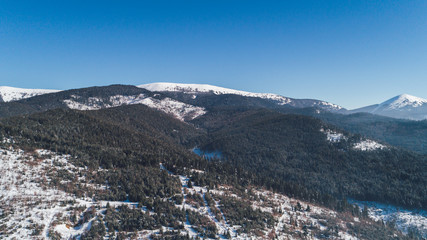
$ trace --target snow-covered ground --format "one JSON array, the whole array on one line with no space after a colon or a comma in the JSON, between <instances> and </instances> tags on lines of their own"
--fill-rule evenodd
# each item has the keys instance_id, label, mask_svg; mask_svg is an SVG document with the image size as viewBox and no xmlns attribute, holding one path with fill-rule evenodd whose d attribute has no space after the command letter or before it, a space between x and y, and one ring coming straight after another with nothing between
<instances>
[{"instance_id":1,"label":"snow-covered ground","mask_svg":"<svg viewBox=\"0 0 427 240\"><path fill-rule=\"evenodd\" d=\"M115 208L125 204L132 208L136 208L138 204L130 202L97 201L87 197L79 198L73 195L54 188L48 183L52 181L50 174L61 170L75 175L77 179L73 181L96 189L109 187L91 184L86 181L84 173L87 169L76 166L72 164L74 158L69 155L62 155L46 150L38 150L27 152L13 147L13 139L5 139L0 150L0 203L0 239L50 239L53 233L63 239L80 238L82 234L90 230L92 225L104 216L107 204ZM325 233L340 239L356 239L347 228L348 224L357 224L361 221L356 217L341 214L332 210L263 189L248 186L244 194L228 185L220 185L213 189L203 186L197 186L194 181L189 185L190 176L177 175L167 170L164 166L160 165L163 170L180 181L181 187L182 203L175 203L175 207L184 210L192 211L206 217L217 229L217 238L224 239L228 233L234 239L266 239L274 236L278 239L299 239L303 236L309 239L320 239ZM241 226L233 224L222 209L221 196L228 197L241 201L250 201L252 210L271 214L275 220L273 225L250 233L240 232ZM378 204L370 206L370 214L372 218L387 221L392 216L396 216L396 225L403 226L402 231L413 226L419 229L425 229L426 219L426 212L414 213L400 209L392 208L388 211ZM70 221L70 216L79 208L81 217L84 212L91 211L95 212L91 217L77 226ZM188 221L182 223L184 228L179 230L180 234L192 237L202 236L197 228ZM135 232L137 239L147 239L154 235L172 228L163 227L159 229L151 230L147 229ZM204 174L201 170L189 169L191 174ZM104 239L110 239L118 233L108 232ZM198 195L201 202L195 203L190 198L190 193L193 198ZM208 204L207 193L209 193L215 203ZM146 208L142 206L141 211L146 212ZM108 171L102 168L97 171Z\"/></svg>"},{"instance_id":2,"label":"snow-covered ground","mask_svg":"<svg viewBox=\"0 0 427 240\"><path fill-rule=\"evenodd\" d=\"M39 150L31 154L26 153L21 150L12 148L10 149L0 149L0 207L2 215L6 216L0 220L0 226L2 223L6 227L5 236L6 239L27 239L31 236L39 232L41 236L47 237L49 232L50 225L57 215L65 211L67 207L67 202L73 201L73 197L65 192L50 188L47 188L45 184L50 181L47 177L47 173L54 164L66 162L69 156L53 155L51 152Z\"/></svg>"},{"instance_id":3,"label":"snow-covered ground","mask_svg":"<svg viewBox=\"0 0 427 240\"><path fill-rule=\"evenodd\" d=\"M59 92L60 90L39 89L29 89L19 88L4 86L0 86L0 101L2 100L5 102L15 101L26 98L49 93Z\"/></svg>"},{"instance_id":4,"label":"snow-covered ground","mask_svg":"<svg viewBox=\"0 0 427 240\"><path fill-rule=\"evenodd\" d=\"M106 102L101 98L91 97L87 99L82 99L78 96L72 96L72 98L64 100L64 102L68 107L72 109L83 110L98 110L104 108L108 108L115 107L123 105L142 104L147 106L164 112L173 116L178 119L182 121L191 120L205 114L206 112L204 108L195 106L177 101L169 98L160 99L149 97L143 94L138 95L134 95L128 96L119 95L111 96Z\"/></svg>"},{"instance_id":5,"label":"snow-covered ground","mask_svg":"<svg viewBox=\"0 0 427 240\"><path fill-rule=\"evenodd\" d=\"M363 201L349 200L350 203L358 205L361 210L367 205L369 216L376 221L394 222L396 227L403 232L408 233L408 231L415 230L420 232L424 238L427 238L427 211L421 210L409 210L401 208L396 207L391 205L383 204L375 202Z\"/></svg>"},{"instance_id":6,"label":"snow-covered ground","mask_svg":"<svg viewBox=\"0 0 427 240\"><path fill-rule=\"evenodd\" d=\"M81 234L90 230L92 223L105 211L107 203L113 207L124 205L134 206L138 203L126 202L104 201L94 201L90 198L78 198L73 195L51 187L48 183L52 180L49 176L50 173L65 170L78 176L77 172L86 169L77 167L70 163L71 156L67 155L62 155L46 150L37 150L33 152L27 152L11 147L0 147L0 239L51 239L53 234L57 234L63 239L72 239L75 237L79 240ZM92 207L96 207L95 216L90 219L79 226L75 226L66 219L73 213L73 209L80 208L83 213ZM76 182L95 188L101 187L93 184L85 183L84 176L77 178ZM14 142L10 140L2 142Z\"/></svg>"}]
</instances>

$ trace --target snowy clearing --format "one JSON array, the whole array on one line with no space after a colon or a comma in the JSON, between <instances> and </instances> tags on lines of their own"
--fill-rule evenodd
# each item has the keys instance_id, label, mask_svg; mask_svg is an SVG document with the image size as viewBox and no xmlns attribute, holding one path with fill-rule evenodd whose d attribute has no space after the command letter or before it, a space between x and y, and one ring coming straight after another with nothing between
<instances>
[{"instance_id":1,"label":"snowy clearing","mask_svg":"<svg viewBox=\"0 0 427 240\"><path fill-rule=\"evenodd\" d=\"M379 149L385 149L386 147L386 146L372 140L371 140L367 139L369 140L364 140L360 142L355 144L353 148L357 150L366 151L371 151Z\"/></svg>"}]
</instances>

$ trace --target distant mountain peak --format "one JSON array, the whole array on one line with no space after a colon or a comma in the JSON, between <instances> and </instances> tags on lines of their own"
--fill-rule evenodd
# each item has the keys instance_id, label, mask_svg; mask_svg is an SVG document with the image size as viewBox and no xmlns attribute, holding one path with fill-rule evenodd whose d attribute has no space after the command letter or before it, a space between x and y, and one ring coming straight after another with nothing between
<instances>
[{"instance_id":1,"label":"distant mountain peak","mask_svg":"<svg viewBox=\"0 0 427 240\"><path fill-rule=\"evenodd\" d=\"M58 92L61 90L41 89L30 89L20 88L5 86L0 86L0 102L7 102L14 101L39 95L50 93Z\"/></svg>"},{"instance_id":2,"label":"distant mountain peak","mask_svg":"<svg viewBox=\"0 0 427 240\"><path fill-rule=\"evenodd\" d=\"M396 96L380 104L380 106L382 106L387 105L389 109L399 109L405 107L419 107L427 103L427 99L425 99L407 94L403 94Z\"/></svg>"},{"instance_id":3,"label":"distant mountain peak","mask_svg":"<svg viewBox=\"0 0 427 240\"><path fill-rule=\"evenodd\" d=\"M396 118L415 120L422 120L427 119L427 99L422 98L407 94L401 94L385 101L379 104L364 107L350 111L350 113L362 112L366 112L379 115Z\"/></svg>"}]
</instances>

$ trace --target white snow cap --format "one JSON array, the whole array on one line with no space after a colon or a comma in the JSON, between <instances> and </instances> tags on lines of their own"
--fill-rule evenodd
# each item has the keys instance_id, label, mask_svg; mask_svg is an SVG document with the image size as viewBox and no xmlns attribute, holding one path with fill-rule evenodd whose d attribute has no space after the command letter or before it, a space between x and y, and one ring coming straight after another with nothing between
<instances>
[{"instance_id":1,"label":"white snow cap","mask_svg":"<svg viewBox=\"0 0 427 240\"><path fill-rule=\"evenodd\" d=\"M29 89L19 88L4 86L0 86L0 95L1 99L5 102L15 101L26 98L49 93L59 92L60 90L39 89Z\"/></svg>"},{"instance_id":2,"label":"white snow cap","mask_svg":"<svg viewBox=\"0 0 427 240\"><path fill-rule=\"evenodd\" d=\"M260 94L264 95L269 93L254 93L243 91L226 88L211 85L207 84L193 84L177 83L159 82L155 83L140 85L136 87L148 89L147 90L151 91L162 91L177 92L194 93L207 92L211 92L215 94L232 94L248 96L256 94L256 95ZM275 93L270 95L276 95Z\"/></svg>"},{"instance_id":3,"label":"white snow cap","mask_svg":"<svg viewBox=\"0 0 427 240\"><path fill-rule=\"evenodd\" d=\"M427 103L427 99L425 99L414 96L407 94L401 94L386 101L380 104L381 105L388 105L388 108L393 109L397 109L409 106L410 107L417 107L422 106L422 105Z\"/></svg>"},{"instance_id":4,"label":"white snow cap","mask_svg":"<svg viewBox=\"0 0 427 240\"><path fill-rule=\"evenodd\" d=\"M191 84L177 83L160 82L156 83L153 83L141 85L137 86L137 87L146 89L150 91L167 92L181 92L189 94L204 93L208 93L210 92L217 95L226 94L232 94L244 96L249 97L254 97L276 101L280 105L291 104L296 101L293 99L276 94L268 93L255 93L237 90L226 88L205 84ZM330 103L322 101L318 101L315 105L322 107L322 106L336 110L343 109L340 106Z\"/></svg>"},{"instance_id":5,"label":"white snow cap","mask_svg":"<svg viewBox=\"0 0 427 240\"><path fill-rule=\"evenodd\" d=\"M196 93L206 93L211 92L217 95L226 94L232 94L244 96L249 97L256 97L278 101L282 105L289 103L292 101L290 98L284 97L276 94L266 93L255 93L237 90L220 87L206 84L193 84L175 83L159 82L155 83L140 85L136 87L148 89L146 90L153 91L163 92L161 91L170 92L176 92L191 93L189 94Z\"/></svg>"}]
</instances>

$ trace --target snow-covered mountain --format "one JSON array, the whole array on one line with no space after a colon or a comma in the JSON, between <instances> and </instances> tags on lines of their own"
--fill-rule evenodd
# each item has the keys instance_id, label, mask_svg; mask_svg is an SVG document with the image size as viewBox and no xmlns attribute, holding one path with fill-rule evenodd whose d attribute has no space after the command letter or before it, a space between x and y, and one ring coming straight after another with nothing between
<instances>
[{"instance_id":1,"label":"snow-covered mountain","mask_svg":"<svg viewBox=\"0 0 427 240\"><path fill-rule=\"evenodd\" d=\"M344 109L341 106L327 102L318 100L308 99L296 99L290 98L275 94L269 93L255 93L231 89L216 86L205 84L191 84L175 83L160 82L154 83L141 85L137 86L154 92L181 92L187 94L193 94L195 98L197 94L205 93L209 93L217 95L228 94L240 95L241 96L259 98L264 99L271 100L275 102L279 105L288 105L300 108L309 107L319 107L326 110L331 111L339 111Z\"/></svg>"},{"instance_id":2,"label":"snow-covered mountain","mask_svg":"<svg viewBox=\"0 0 427 240\"><path fill-rule=\"evenodd\" d=\"M0 109L0 117L11 116L17 114L28 114L58 108L67 108L79 110L97 110L125 105L142 104L147 106L164 112L182 121L186 121L191 120L206 113L204 108L184 103L164 96L160 93L154 94L147 90L130 85L114 85L105 87L96 87L80 89L76 89L61 91L53 90L31 89L24 89L8 87L0 87L0 101L2 97L5 102ZM21 109L14 108L14 112L10 110L7 102L16 101L26 98L30 98L39 95L45 94L50 93L52 94L41 96L37 99L27 99L25 103L21 102Z\"/></svg>"},{"instance_id":3,"label":"snow-covered mountain","mask_svg":"<svg viewBox=\"0 0 427 240\"><path fill-rule=\"evenodd\" d=\"M401 94L379 104L372 105L349 111L351 113L364 112L396 118L408 119L415 120L420 120L427 119L427 99L417 97L407 94Z\"/></svg>"},{"instance_id":4,"label":"snow-covered mountain","mask_svg":"<svg viewBox=\"0 0 427 240\"><path fill-rule=\"evenodd\" d=\"M59 92L59 90L38 89L29 89L19 88L4 86L0 86L0 102L7 102L14 101L39 95L50 93Z\"/></svg>"}]
</instances>

